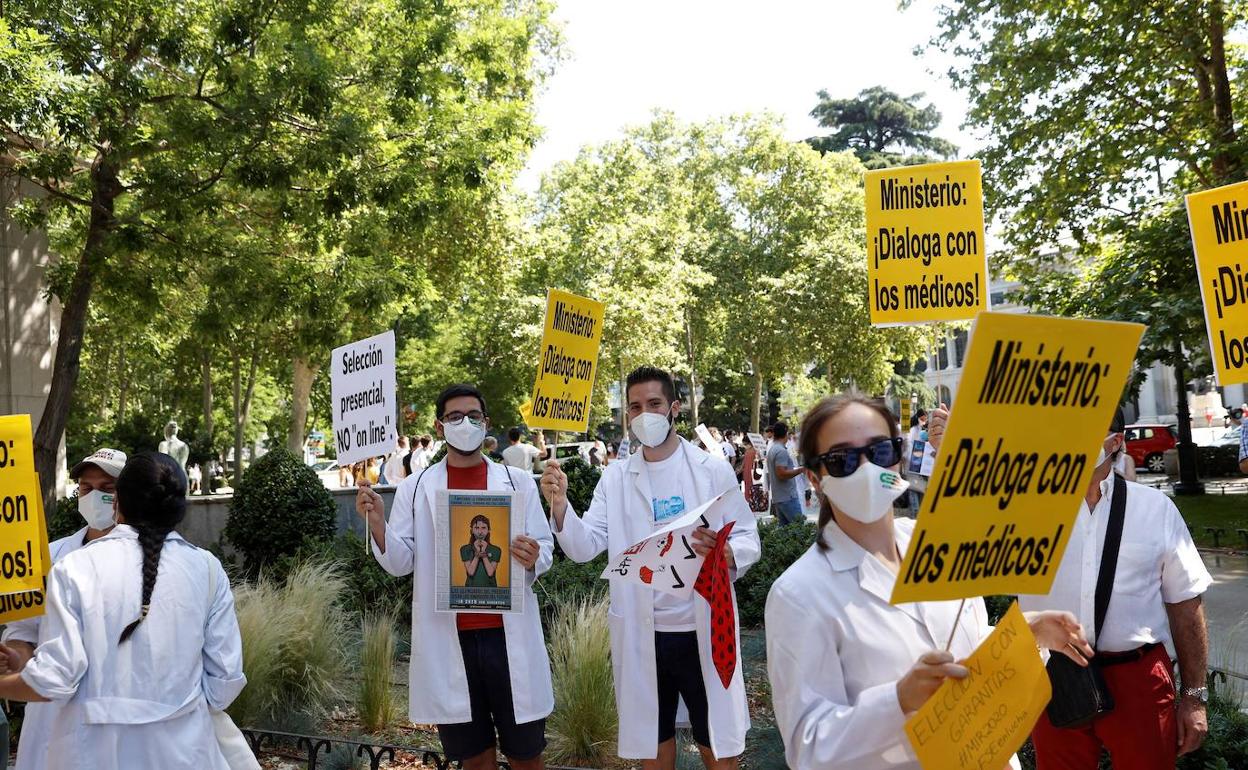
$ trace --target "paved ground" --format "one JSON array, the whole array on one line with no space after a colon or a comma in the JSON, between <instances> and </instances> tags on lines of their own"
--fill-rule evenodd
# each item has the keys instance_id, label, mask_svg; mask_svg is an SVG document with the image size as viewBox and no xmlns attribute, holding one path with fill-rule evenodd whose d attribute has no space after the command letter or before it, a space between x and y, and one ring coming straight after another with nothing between
<instances>
[{"instance_id":1,"label":"paved ground","mask_svg":"<svg viewBox=\"0 0 1248 770\"><path fill-rule=\"evenodd\" d=\"M1248 554L1226 555L1204 551L1203 558L1214 579L1214 583L1205 595L1205 607L1210 640L1210 664L1240 674L1243 678L1231 677L1230 683L1236 692L1248 698Z\"/></svg>"}]
</instances>

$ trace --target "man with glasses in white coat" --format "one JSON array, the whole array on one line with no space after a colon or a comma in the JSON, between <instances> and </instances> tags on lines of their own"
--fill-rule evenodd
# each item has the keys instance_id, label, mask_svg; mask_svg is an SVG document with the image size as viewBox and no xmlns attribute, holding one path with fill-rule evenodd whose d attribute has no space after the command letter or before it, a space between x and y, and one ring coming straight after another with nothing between
<instances>
[{"instance_id":1,"label":"man with glasses in white coat","mask_svg":"<svg viewBox=\"0 0 1248 770\"><path fill-rule=\"evenodd\" d=\"M618 751L623 758L641 759L643 770L674 770L676 755L675 733L679 703L684 703L705 767L714 770L736 769L750 722L740 663L730 674L721 673L713 659L710 604L696 592L685 600L644 587L611 582L609 620L619 721ZM631 429L642 450L607 466L597 485L588 511L577 513L567 500L567 477L554 462L548 463L540 484L550 504L552 527L565 553L574 561L587 562L604 551L618 554L684 513L737 486L735 472L722 456L697 450L672 429L680 407L670 373L644 366L628 375L625 394ZM729 494L722 526L733 524L723 551L731 580L739 576L760 556L760 543L753 515L741 494ZM703 527L695 531L693 548L703 556L712 552L717 533ZM735 651L740 649L738 628L733 628Z\"/></svg>"},{"instance_id":2,"label":"man with glasses in white coat","mask_svg":"<svg viewBox=\"0 0 1248 770\"><path fill-rule=\"evenodd\" d=\"M536 485L529 474L486 459L481 450L488 426L485 400L476 387L462 383L445 388L436 401L435 426L448 448L444 459L422 471L414 471L397 486L390 521L386 522L383 499L365 482L357 494L356 511L367 522L373 555L386 571L397 576L413 575L413 604L410 667L409 717L414 724L436 724L447 759L462 762L463 770L497 770L497 746L515 770L542 770L545 744L544 725L554 706L550 669L533 582L552 565L554 543L540 503ZM436 612L435 506L439 489L469 489L513 491L519 499L511 509L523 516L526 533L513 539L510 550L526 582L523 614L454 613Z\"/></svg>"}]
</instances>

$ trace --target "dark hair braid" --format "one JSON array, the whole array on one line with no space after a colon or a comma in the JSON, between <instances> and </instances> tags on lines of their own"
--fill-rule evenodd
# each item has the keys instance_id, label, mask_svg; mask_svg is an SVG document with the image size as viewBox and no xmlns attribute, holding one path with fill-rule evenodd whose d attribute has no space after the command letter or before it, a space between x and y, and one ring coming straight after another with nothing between
<instances>
[{"instance_id":1,"label":"dark hair braid","mask_svg":"<svg viewBox=\"0 0 1248 770\"><path fill-rule=\"evenodd\" d=\"M126 626L119 637L119 644L128 640L148 614L159 570L159 564L165 540L185 515L187 481L180 465L171 457L165 454L148 452L130 458L117 480L118 504L127 524L136 530L142 554L142 597L139 617Z\"/></svg>"}]
</instances>

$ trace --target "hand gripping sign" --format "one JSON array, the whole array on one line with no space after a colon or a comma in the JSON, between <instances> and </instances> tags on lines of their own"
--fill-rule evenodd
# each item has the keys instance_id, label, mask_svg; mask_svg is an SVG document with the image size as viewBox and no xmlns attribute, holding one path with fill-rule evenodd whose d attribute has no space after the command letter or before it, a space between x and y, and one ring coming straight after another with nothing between
<instances>
[{"instance_id":1,"label":"hand gripping sign","mask_svg":"<svg viewBox=\"0 0 1248 770\"><path fill-rule=\"evenodd\" d=\"M1186 196L1186 203L1200 289L1202 297L1211 352L1218 384L1222 386L1248 382L1248 181Z\"/></svg>"},{"instance_id":2,"label":"hand gripping sign","mask_svg":"<svg viewBox=\"0 0 1248 770\"><path fill-rule=\"evenodd\" d=\"M1043 594L1049 590L1119 400L1144 327L1136 324L985 312L975 321L962 379L925 496L891 599L893 603L963 598L992 594Z\"/></svg>"},{"instance_id":3,"label":"hand gripping sign","mask_svg":"<svg viewBox=\"0 0 1248 770\"><path fill-rule=\"evenodd\" d=\"M989 306L987 261L980 162L970 160L867 171L866 176L866 219L870 314L872 325L886 326L970 319Z\"/></svg>"},{"instance_id":4,"label":"hand gripping sign","mask_svg":"<svg viewBox=\"0 0 1248 770\"><path fill-rule=\"evenodd\" d=\"M947 679L905 725L906 732L924 770L998 770L1007 766L1010 756L1023 744L1051 695L1049 679L1036 647L1036 642L1018 605L1014 603L989 636L963 664L971 673L963 680Z\"/></svg>"},{"instance_id":5,"label":"hand gripping sign","mask_svg":"<svg viewBox=\"0 0 1248 770\"><path fill-rule=\"evenodd\" d=\"M610 560L601 578L645 586L686 599L695 591L710 604L712 631L712 660L725 690L730 686L737 662L735 613L732 601L731 580L724 551L728 546L727 541L735 522L719 527L723 517L722 503L726 495L738 492L732 489L686 513L652 535L640 541ZM699 526L718 531L716 544L708 557L701 556L693 548L693 533Z\"/></svg>"}]
</instances>

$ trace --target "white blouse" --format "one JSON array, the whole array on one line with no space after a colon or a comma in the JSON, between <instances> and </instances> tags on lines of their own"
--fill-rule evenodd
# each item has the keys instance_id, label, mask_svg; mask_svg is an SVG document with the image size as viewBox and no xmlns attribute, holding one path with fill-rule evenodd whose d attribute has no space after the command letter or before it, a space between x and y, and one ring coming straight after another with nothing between
<instances>
[{"instance_id":1,"label":"white blouse","mask_svg":"<svg viewBox=\"0 0 1248 770\"><path fill-rule=\"evenodd\" d=\"M144 768L228 770L217 743L208 708L226 708L244 687L241 641L230 584L218 560L171 532L164 546L148 615L126 643L117 642L123 629L140 614L142 553L134 528L119 524L112 532L59 559L47 577L47 613L40 626L39 646L20 676L38 693L61 704L52 724L46 760L47 768L140 769Z\"/></svg>"},{"instance_id":2,"label":"white blouse","mask_svg":"<svg viewBox=\"0 0 1248 770\"><path fill-rule=\"evenodd\" d=\"M958 616L959 601L937 601L893 605L888 602L897 576L830 522L824 530L828 551L813 546L773 584L766 605L767 660L775 714L789 766L798 770L921 770L904 730L906 717L899 704L896 684L925 652L946 647ZM991 630L982 598L966 601L950 649L957 660L967 658ZM915 522L901 517L894 522L898 549L905 553Z\"/></svg>"}]
</instances>

